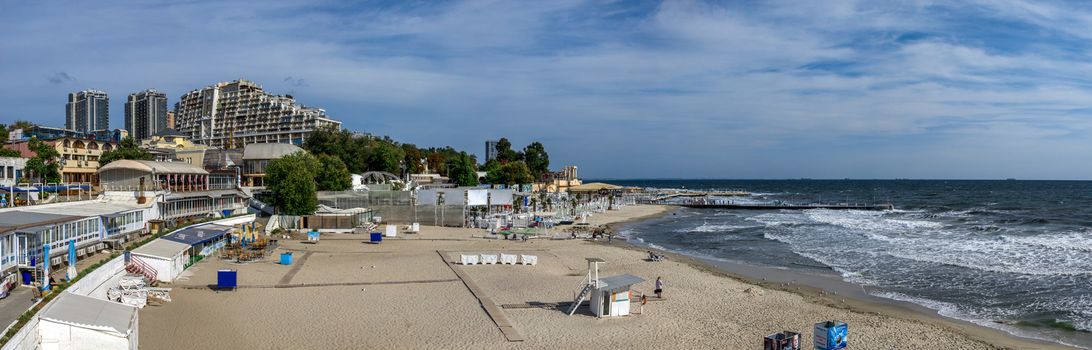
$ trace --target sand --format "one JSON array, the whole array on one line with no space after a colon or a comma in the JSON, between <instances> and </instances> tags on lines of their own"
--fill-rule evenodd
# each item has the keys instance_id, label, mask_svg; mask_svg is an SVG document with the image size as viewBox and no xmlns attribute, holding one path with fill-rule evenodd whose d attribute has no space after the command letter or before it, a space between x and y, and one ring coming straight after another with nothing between
<instances>
[{"instance_id":1,"label":"sand","mask_svg":"<svg viewBox=\"0 0 1092 350\"><path fill-rule=\"evenodd\" d=\"M279 251L293 251L296 265L282 266L269 261L238 265L209 258L188 270L171 286L173 302L160 306L148 306L140 312L140 345L147 349L234 348L312 348L335 349L387 348L438 349L531 349L550 348L571 349L607 346L614 348L702 348L747 349L760 348L763 335L790 329L804 334L804 349L810 349L811 324L832 318L849 322L851 349L929 349L1060 348L1054 345L1015 338L988 328L971 326L904 308L824 299L805 292L796 293L744 282L689 259L673 257L665 263L644 262L644 252L619 243L538 239L522 242L478 238L484 233L474 229L423 227L420 234L404 235L373 246L357 235L324 235L320 243L283 242ZM573 317L553 307L512 307L520 304L570 302L586 274L586 256L606 259L600 270L603 276L626 273L647 279L634 287L636 294L651 293L656 276L665 278L665 300L648 303L643 313L626 317L596 319L585 306ZM449 266L462 253L495 253L500 252L538 255L538 266L507 265ZM592 225L607 224L662 213L664 206L633 206L591 217ZM240 290L216 293L205 286L214 283L216 269L238 268ZM510 343L496 322L504 323L524 341ZM503 319L492 320L482 303L490 303Z\"/></svg>"}]
</instances>

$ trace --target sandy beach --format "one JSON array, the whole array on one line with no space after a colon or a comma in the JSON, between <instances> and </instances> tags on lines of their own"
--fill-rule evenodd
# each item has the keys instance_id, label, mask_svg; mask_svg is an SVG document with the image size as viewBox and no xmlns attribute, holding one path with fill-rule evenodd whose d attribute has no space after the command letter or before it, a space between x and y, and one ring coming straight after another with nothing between
<instances>
[{"instance_id":1,"label":"sandy beach","mask_svg":"<svg viewBox=\"0 0 1092 350\"><path fill-rule=\"evenodd\" d=\"M748 283L695 260L672 255L667 262L646 262L644 251L617 241L611 244L581 240L535 239L525 242L484 239L481 229L423 227L421 232L384 240L382 244L370 244L360 235L325 235L316 245L297 241L282 242L278 251L293 251L295 263L287 267L270 260L239 265L209 258L186 271L172 286L172 303L147 307L140 312L140 345L146 349L235 348L320 348L331 349L398 348L433 349L554 348L571 349L604 346L623 348L701 348L746 349L761 348L762 336L787 329L803 333L803 349L811 349L810 332L813 323L834 319L848 321L851 349L994 349L999 348L1052 349L1060 346L1013 337L996 330L967 324L897 306L823 296L813 290ZM550 304L570 302L585 276L587 256L605 259L601 275L634 274L647 280L634 286L634 292L651 294L657 275L665 280L665 300L650 301L642 314L610 319L595 319L585 306L572 317ZM492 265L459 266L454 263L460 253L500 253L537 254L538 266ZM666 206L633 206L593 216L589 221L592 225L611 224L664 213ZM208 288L220 268L238 269L240 289L218 293Z\"/></svg>"}]
</instances>

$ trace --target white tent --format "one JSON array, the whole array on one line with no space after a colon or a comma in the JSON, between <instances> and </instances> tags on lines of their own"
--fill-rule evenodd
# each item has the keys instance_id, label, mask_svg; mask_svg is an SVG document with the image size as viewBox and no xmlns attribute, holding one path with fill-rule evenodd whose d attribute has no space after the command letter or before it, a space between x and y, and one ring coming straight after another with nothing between
<instances>
[{"instance_id":1,"label":"white tent","mask_svg":"<svg viewBox=\"0 0 1092 350\"><path fill-rule=\"evenodd\" d=\"M38 330L41 341L41 349L138 349L138 314L135 307L101 299L66 292L40 313Z\"/></svg>"},{"instance_id":2,"label":"white tent","mask_svg":"<svg viewBox=\"0 0 1092 350\"><path fill-rule=\"evenodd\" d=\"M156 279L162 282L172 282L183 270L187 258L186 254L190 247L188 244L171 241L163 239L157 239L132 251L132 255L146 263L156 270L157 274Z\"/></svg>"}]
</instances>

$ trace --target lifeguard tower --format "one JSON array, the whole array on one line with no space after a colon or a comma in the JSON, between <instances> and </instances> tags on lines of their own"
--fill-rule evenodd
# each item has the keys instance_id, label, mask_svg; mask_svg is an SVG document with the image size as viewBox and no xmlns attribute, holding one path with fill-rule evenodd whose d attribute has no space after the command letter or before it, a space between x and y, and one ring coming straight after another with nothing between
<instances>
[{"instance_id":1,"label":"lifeguard tower","mask_svg":"<svg viewBox=\"0 0 1092 350\"><path fill-rule=\"evenodd\" d=\"M631 286L645 280L642 278L628 274L600 278L598 265L606 261L600 258L586 258L588 265L588 273L583 287L574 299L573 303L567 311L568 315L573 315L585 299L591 298L589 306L596 317L607 317L626 316L630 314Z\"/></svg>"}]
</instances>

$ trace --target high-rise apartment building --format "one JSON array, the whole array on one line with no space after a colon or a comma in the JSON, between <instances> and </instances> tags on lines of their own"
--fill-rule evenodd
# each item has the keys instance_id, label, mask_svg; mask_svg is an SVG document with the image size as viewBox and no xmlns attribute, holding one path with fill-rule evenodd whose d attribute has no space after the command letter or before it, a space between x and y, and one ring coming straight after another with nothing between
<instances>
[{"instance_id":1,"label":"high-rise apartment building","mask_svg":"<svg viewBox=\"0 0 1092 350\"><path fill-rule=\"evenodd\" d=\"M178 130L191 135L193 142L216 147L239 148L252 143L289 143L299 145L316 129L327 127L340 128L341 123L327 117L323 109L305 107L299 104L289 95L274 95L264 91L261 86L246 80L237 80L230 82L223 82L187 93L181 97L175 108L175 122Z\"/></svg>"},{"instance_id":2,"label":"high-rise apartment building","mask_svg":"<svg viewBox=\"0 0 1092 350\"><path fill-rule=\"evenodd\" d=\"M485 161L487 162L493 160L497 158L497 145L498 141L492 140L488 140L485 142L486 154Z\"/></svg>"},{"instance_id":3,"label":"high-rise apartment building","mask_svg":"<svg viewBox=\"0 0 1092 350\"><path fill-rule=\"evenodd\" d=\"M168 110L166 114L166 120L167 128L172 129L176 129L175 116L175 112L171 110Z\"/></svg>"},{"instance_id":4,"label":"high-rise apartment building","mask_svg":"<svg viewBox=\"0 0 1092 350\"><path fill-rule=\"evenodd\" d=\"M86 132L109 130L109 98L105 92L96 90L85 90L69 94L66 106L66 121L65 128L71 130Z\"/></svg>"},{"instance_id":5,"label":"high-rise apartment building","mask_svg":"<svg viewBox=\"0 0 1092 350\"><path fill-rule=\"evenodd\" d=\"M148 139L152 136L168 127L167 97L165 93L152 89L130 94L125 105L125 128L131 137L138 142Z\"/></svg>"}]
</instances>

